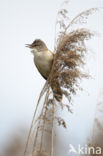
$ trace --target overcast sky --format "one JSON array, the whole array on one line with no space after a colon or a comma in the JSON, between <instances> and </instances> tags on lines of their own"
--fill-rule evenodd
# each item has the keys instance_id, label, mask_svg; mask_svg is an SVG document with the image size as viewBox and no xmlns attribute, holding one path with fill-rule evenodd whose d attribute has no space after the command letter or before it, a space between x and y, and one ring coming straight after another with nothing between
<instances>
[{"instance_id":1,"label":"overcast sky","mask_svg":"<svg viewBox=\"0 0 103 156\"><path fill-rule=\"evenodd\" d=\"M36 102L39 95L40 91L43 86L45 81L40 75L35 67L33 63L33 57L29 51L29 49L25 48L25 43L30 43L37 38L40 38L45 41L48 47L53 51L54 39L54 31L57 11L62 1L63 0L5 0L0 0L0 142L2 143L8 135L14 126L19 125L29 125L31 121L33 114ZM97 37L94 41L88 43L89 48L94 50L88 58L88 67L90 67L89 71L94 74L93 80L87 80L83 81L83 85L85 89L84 93L79 93L78 97L74 99L74 114L71 116L70 114L70 120L71 126L70 131L72 131L73 136L70 136L71 140L76 140L77 131L83 132L82 136L84 136L87 132L88 126L85 126L89 119L90 125L92 122L96 103L97 103L98 96L103 87L103 81L102 83L103 75L102 71L103 65L103 35L102 37L103 29L103 10L101 13L97 13L97 15L90 18L90 28L97 31L101 34L101 38ZM70 13L71 17L75 16L78 13L88 8L93 7L103 6L103 0L71 0L68 8ZM78 139L79 141L82 137L78 134ZM77 126L81 124L83 126ZM92 111L89 113L90 109Z\"/></svg>"}]
</instances>

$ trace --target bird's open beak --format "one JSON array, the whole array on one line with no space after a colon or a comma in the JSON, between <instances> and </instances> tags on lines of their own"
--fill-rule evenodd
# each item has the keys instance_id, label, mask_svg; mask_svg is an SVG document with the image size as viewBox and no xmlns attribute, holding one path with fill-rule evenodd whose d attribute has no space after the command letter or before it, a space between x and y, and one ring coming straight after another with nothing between
<instances>
[{"instance_id":1,"label":"bird's open beak","mask_svg":"<svg viewBox=\"0 0 103 156\"><path fill-rule=\"evenodd\" d=\"M26 44L24 45L28 48L30 48L31 53L35 54L34 53L34 50L32 49L32 45L30 44Z\"/></svg>"},{"instance_id":2,"label":"bird's open beak","mask_svg":"<svg viewBox=\"0 0 103 156\"><path fill-rule=\"evenodd\" d=\"M31 48L31 44L26 44L24 45L28 48Z\"/></svg>"}]
</instances>

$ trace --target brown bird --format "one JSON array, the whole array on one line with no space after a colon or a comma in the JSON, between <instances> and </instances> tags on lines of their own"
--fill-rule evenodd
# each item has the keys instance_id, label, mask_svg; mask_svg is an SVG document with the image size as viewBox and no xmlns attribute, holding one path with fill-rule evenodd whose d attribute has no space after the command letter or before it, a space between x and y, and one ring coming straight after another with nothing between
<instances>
[{"instance_id":1,"label":"brown bird","mask_svg":"<svg viewBox=\"0 0 103 156\"><path fill-rule=\"evenodd\" d=\"M36 39L32 44L26 44L26 47L30 48L31 51L34 57L34 63L36 66L41 75L47 80L48 77L50 73L52 67L54 55L47 47L45 43L41 40L40 39Z\"/></svg>"}]
</instances>

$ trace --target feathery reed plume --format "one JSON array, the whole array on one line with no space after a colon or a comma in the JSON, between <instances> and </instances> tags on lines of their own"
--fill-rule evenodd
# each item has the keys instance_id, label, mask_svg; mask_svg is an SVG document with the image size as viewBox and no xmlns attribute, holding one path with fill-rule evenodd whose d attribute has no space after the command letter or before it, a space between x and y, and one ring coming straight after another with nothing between
<instances>
[{"instance_id":1,"label":"feathery reed plume","mask_svg":"<svg viewBox=\"0 0 103 156\"><path fill-rule=\"evenodd\" d=\"M47 81L40 95L34 115L29 133L25 150L24 156L28 156L28 152L31 156L44 156L48 155L53 156L54 154L54 145L53 147L55 129L54 124L55 126L55 122L57 122L59 126L63 126L65 128L67 127L66 123L62 117L58 116L56 116L56 108L61 106L62 110L65 106L68 110L68 112L71 112L70 104L72 100L72 95L76 94L77 90L80 89L80 83L82 78L88 78L88 74L87 74L81 70L84 68L82 68L85 63L85 58L87 50L86 43L85 45L85 40L87 40L91 38L94 34L94 33L87 29L81 28L80 30L79 28L73 31L68 32L69 28L74 24L78 23L79 21L82 25L85 19L87 22L87 17L91 14L98 10L97 8L93 8L85 11L79 14L72 20L68 17L68 11L64 8L61 10L59 10L57 17L56 25L59 25L59 33L57 33L57 37L55 37L54 50L55 54L52 69ZM68 104L63 104L63 99L65 96L68 100ZM29 152L29 145L31 145L32 143L32 148ZM40 109L40 103L41 105L41 110L39 115L38 116L38 112ZM63 3L67 5L67 0Z\"/></svg>"},{"instance_id":2,"label":"feathery reed plume","mask_svg":"<svg viewBox=\"0 0 103 156\"><path fill-rule=\"evenodd\" d=\"M68 34L64 35L63 39L59 42L55 56L52 70L50 75L48 81L52 89L54 96L57 100L57 101L61 101L63 96L63 95L67 97L70 103L71 98L71 94L76 94L76 91L78 87L78 79L80 79L84 77L88 77L88 75L80 71L80 67L85 64L84 59L85 54L87 50L85 44L84 40L87 40L93 36L93 33L86 29L78 29ZM68 90L65 90L66 89Z\"/></svg>"}]
</instances>

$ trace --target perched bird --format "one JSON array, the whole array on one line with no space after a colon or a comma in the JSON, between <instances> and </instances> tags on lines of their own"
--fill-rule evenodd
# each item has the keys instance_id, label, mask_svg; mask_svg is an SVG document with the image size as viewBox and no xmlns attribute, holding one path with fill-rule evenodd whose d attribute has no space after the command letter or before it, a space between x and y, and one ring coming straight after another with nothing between
<instances>
[{"instance_id":1,"label":"perched bird","mask_svg":"<svg viewBox=\"0 0 103 156\"><path fill-rule=\"evenodd\" d=\"M36 66L41 75L47 80L48 77L50 73L52 67L54 55L47 47L45 43L41 40L40 39L36 39L32 44L26 44L26 47L30 48L31 51L34 57L34 63Z\"/></svg>"}]
</instances>

